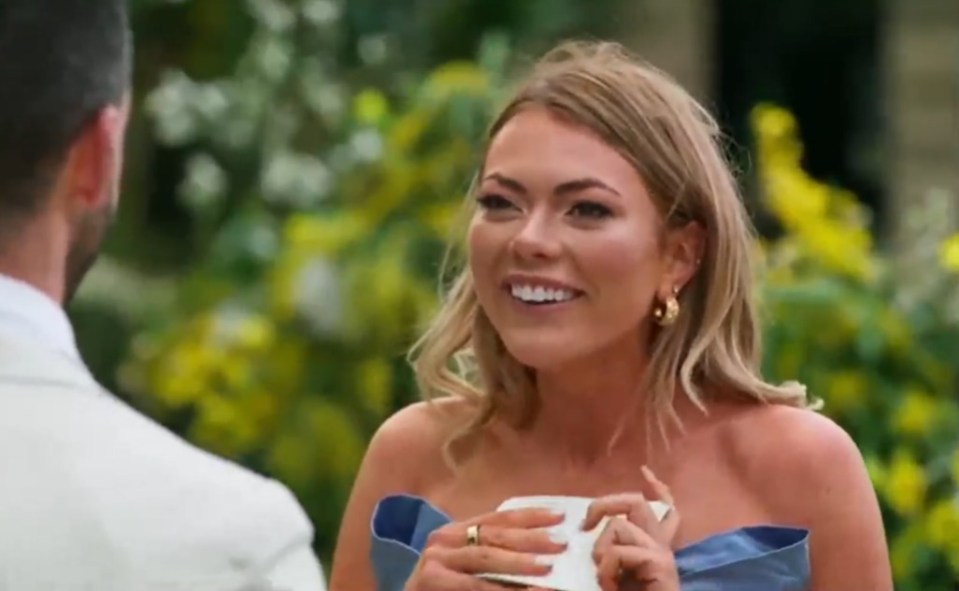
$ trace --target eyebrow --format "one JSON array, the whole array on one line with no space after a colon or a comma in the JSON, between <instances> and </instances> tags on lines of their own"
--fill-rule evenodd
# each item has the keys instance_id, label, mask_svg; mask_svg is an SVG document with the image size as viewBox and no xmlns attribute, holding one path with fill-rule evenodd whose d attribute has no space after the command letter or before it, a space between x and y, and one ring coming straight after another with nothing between
<instances>
[{"instance_id":1,"label":"eyebrow","mask_svg":"<svg viewBox=\"0 0 959 591\"><path fill-rule=\"evenodd\" d=\"M589 189L597 188L621 197L621 195L618 191L607 184L594 177L584 177L561 183L554 188L554 194L561 195L579 192ZM483 181L492 180L505 187L522 194L528 194L527 188L521 183L514 179L495 172L484 176Z\"/></svg>"}]
</instances>

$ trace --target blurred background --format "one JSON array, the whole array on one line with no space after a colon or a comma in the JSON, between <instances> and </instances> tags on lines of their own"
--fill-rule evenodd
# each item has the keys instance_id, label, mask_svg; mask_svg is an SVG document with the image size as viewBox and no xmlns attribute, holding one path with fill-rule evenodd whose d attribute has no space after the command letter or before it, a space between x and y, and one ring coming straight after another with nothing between
<instances>
[{"instance_id":1,"label":"blurred background","mask_svg":"<svg viewBox=\"0 0 959 591\"><path fill-rule=\"evenodd\" d=\"M121 213L105 253L71 309L81 348L100 380L130 403L206 449L284 481L294 490L317 526L317 550L328 567L341 512L368 439L385 417L417 397L403 354L436 303L438 265L476 161L483 129L517 73L541 52L565 37L617 39L678 79L719 117L761 236L756 246L765 263L759 293L767 342L765 367L770 380L799 379L825 401L825 412L850 431L865 456L882 503L899 590L959 589L959 389L959 214L959 1L942 0L131 0L136 40L136 92Z\"/></svg>"}]
</instances>

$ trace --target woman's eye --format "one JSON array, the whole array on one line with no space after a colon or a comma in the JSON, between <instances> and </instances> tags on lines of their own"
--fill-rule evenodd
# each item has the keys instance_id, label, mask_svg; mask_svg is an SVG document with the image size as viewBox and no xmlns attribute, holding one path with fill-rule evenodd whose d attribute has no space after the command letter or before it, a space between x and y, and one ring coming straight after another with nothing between
<instances>
[{"instance_id":1,"label":"woman's eye","mask_svg":"<svg viewBox=\"0 0 959 591\"><path fill-rule=\"evenodd\" d=\"M611 209L599 203L584 201L576 204L570 209L573 216L594 219L599 219L612 216L613 213Z\"/></svg>"},{"instance_id":2,"label":"woman's eye","mask_svg":"<svg viewBox=\"0 0 959 591\"><path fill-rule=\"evenodd\" d=\"M507 199L500 195L488 194L479 197L477 201L483 209L494 211L507 209L513 207L513 204Z\"/></svg>"}]
</instances>

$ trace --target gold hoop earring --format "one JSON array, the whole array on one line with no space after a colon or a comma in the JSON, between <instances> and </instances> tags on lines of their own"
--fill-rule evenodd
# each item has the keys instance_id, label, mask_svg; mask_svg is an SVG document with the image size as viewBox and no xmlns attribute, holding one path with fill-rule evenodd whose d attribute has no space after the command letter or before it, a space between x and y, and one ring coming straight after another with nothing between
<instances>
[{"instance_id":1,"label":"gold hoop earring","mask_svg":"<svg viewBox=\"0 0 959 591\"><path fill-rule=\"evenodd\" d=\"M680 305L677 298L678 292L678 288L673 288L673 294L666 299L663 303L654 309L653 314L655 320L657 324L663 327L671 325L675 322L679 315L680 311Z\"/></svg>"}]
</instances>

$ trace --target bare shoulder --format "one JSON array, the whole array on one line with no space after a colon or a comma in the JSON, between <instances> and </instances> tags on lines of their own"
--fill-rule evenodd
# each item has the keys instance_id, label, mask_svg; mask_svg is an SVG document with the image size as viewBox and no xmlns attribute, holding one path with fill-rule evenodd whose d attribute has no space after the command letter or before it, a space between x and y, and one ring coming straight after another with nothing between
<instances>
[{"instance_id":1,"label":"bare shoulder","mask_svg":"<svg viewBox=\"0 0 959 591\"><path fill-rule=\"evenodd\" d=\"M432 403L420 402L412 404L398 411L382 424L371 439L364 462L364 470L375 472L377 476L401 479L395 484L403 488L420 489L434 472L443 465L442 449L462 411L458 401L441 400Z\"/></svg>"},{"instance_id":2,"label":"bare shoulder","mask_svg":"<svg viewBox=\"0 0 959 591\"><path fill-rule=\"evenodd\" d=\"M768 504L769 508L795 521L806 521L812 508L808 502L812 493L828 494L836 487L845 487L856 483L869 485L862 457L855 443L846 431L829 417L815 411L781 405L765 405L742 413L734 422L735 427L729 431L730 442L743 470L744 479Z\"/></svg>"},{"instance_id":3,"label":"bare shoulder","mask_svg":"<svg viewBox=\"0 0 959 591\"><path fill-rule=\"evenodd\" d=\"M833 420L815 411L779 405L769 405L746 411L731 422L730 439L745 485L762 504L768 515L778 524L804 527L810 531L810 557L812 568L812 590L848 588L892 590L892 583L885 533L878 501L859 449L848 433Z\"/></svg>"},{"instance_id":4,"label":"bare shoulder","mask_svg":"<svg viewBox=\"0 0 959 591\"><path fill-rule=\"evenodd\" d=\"M443 400L430 403L415 403L400 410L385 421L372 438L354 483L343 517L333 559L330 580L330 591L373 591L375 587L369 557L371 531L370 524L376 506L384 497L396 494L420 495L438 481L450 475L441 450L467 410L465 404L456 400Z\"/></svg>"}]
</instances>

